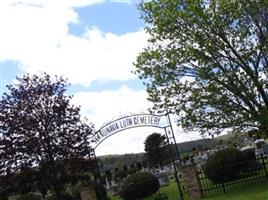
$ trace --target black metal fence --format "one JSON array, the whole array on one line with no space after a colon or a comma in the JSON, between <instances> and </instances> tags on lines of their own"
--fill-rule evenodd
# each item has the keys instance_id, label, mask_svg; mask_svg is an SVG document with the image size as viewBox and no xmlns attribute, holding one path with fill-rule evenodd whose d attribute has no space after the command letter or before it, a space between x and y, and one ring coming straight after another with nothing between
<instances>
[{"instance_id":1,"label":"black metal fence","mask_svg":"<svg viewBox=\"0 0 268 200\"><path fill-rule=\"evenodd\" d=\"M252 160L248 166L247 170L243 171L238 177L231 181L226 181L221 183L217 183L213 182L210 178L206 176L203 170L198 171L198 178L200 182L202 188L203 194L204 197L211 196L223 193L227 193L232 191L241 189L247 186L255 184L268 182L268 172L267 174L268 166L268 157L266 156L260 155L255 159L257 160ZM234 163L235 166L238 163Z\"/></svg>"}]
</instances>

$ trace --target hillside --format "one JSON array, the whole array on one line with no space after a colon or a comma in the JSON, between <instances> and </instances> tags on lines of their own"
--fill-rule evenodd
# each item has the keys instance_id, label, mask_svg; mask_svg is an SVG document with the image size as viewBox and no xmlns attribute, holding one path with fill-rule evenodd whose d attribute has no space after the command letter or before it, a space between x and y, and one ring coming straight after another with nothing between
<instances>
[{"instance_id":1,"label":"hillside","mask_svg":"<svg viewBox=\"0 0 268 200\"><path fill-rule=\"evenodd\" d=\"M145 153L134 153L132 154L111 155L100 156L98 157L99 161L99 165L102 171L104 171L116 168L122 168L125 166L129 166L136 163L145 161L145 156L144 158ZM216 146L221 144L229 139L229 137L224 136L226 137L219 137L212 139L202 139L191 141L179 143L177 144L179 152L183 155L183 154L187 153L192 152L193 149L197 149L195 150L200 151L214 148Z\"/></svg>"}]
</instances>

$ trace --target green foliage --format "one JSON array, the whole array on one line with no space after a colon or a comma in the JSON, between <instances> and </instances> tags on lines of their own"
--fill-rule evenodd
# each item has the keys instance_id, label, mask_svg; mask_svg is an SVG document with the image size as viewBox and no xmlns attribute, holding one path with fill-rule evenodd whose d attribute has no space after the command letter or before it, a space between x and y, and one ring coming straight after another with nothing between
<instances>
[{"instance_id":1,"label":"green foliage","mask_svg":"<svg viewBox=\"0 0 268 200\"><path fill-rule=\"evenodd\" d=\"M30 193L26 194L24 194L18 197L16 200L41 200L41 196L36 194Z\"/></svg>"},{"instance_id":2,"label":"green foliage","mask_svg":"<svg viewBox=\"0 0 268 200\"><path fill-rule=\"evenodd\" d=\"M144 143L145 145L145 150L146 154L145 154L151 166L158 167L159 165L162 166L164 161L168 159L165 142L165 136L162 135L158 133L153 133L147 137Z\"/></svg>"},{"instance_id":3,"label":"green foliage","mask_svg":"<svg viewBox=\"0 0 268 200\"><path fill-rule=\"evenodd\" d=\"M248 148L250 149L246 149L242 151L248 159L250 161L256 161L255 148Z\"/></svg>"},{"instance_id":4,"label":"green foliage","mask_svg":"<svg viewBox=\"0 0 268 200\"><path fill-rule=\"evenodd\" d=\"M154 200L168 200L168 196L164 194L160 194L155 197L154 196Z\"/></svg>"},{"instance_id":5,"label":"green foliage","mask_svg":"<svg viewBox=\"0 0 268 200\"><path fill-rule=\"evenodd\" d=\"M154 194L150 196L143 199L144 200L153 200L158 197L159 197L159 194L160 193L165 196L166 194L168 197L168 199L172 200L177 199L179 194L178 193L178 189L177 185L175 181L172 181L168 186L160 187L159 189L159 193L157 191L155 194ZM113 196L110 191L109 194L109 196L111 200L119 200L122 199L117 196Z\"/></svg>"},{"instance_id":6,"label":"green foliage","mask_svg":"<svg viewBox=\"0 0 268 200\"><path fill-rule=\"evenodd\" d=\"M61 198L63 199L61 200L74 200L73 196L70 194L67 193L63 194Z\"/></svg>"},{"instance_id":7,"label":"green foliage","mask_svg":"<svg viewBox=\"0 0 268 200\"><path fill-rule=\"evenodd\" d=\"M98 158L102 164L101 169L106 175L110 180L112 177L112 172L115 167L118 168L124 168L124 166L128 168L129 169L131 165L132 164L137 163L141 163L143 168L144 167L148 167L149 165L148 161L146 161L146 157L144 153L137 153L135 154L111 155L99 156ZM203 139L190 141L179 143L177 145L180 152L181 153L185 153L190 152L193 148L197 148L198 152L206 149L210 149L214 148L224 141L225 144L225 138L223 138L221 142L217 138L211 139ZM140 164L137 164L137 168L140 168ZM175 146L172 146L172 149L175 150ZM164 159L169 159L166 155ZM220 138L222 137L221 135Z\"/></svg>"},{"instance_id":8,"label":"green foliage","mask_svg":"<svg viewBox=\"0 0 268 200\"><path fill-rule=\"evenodd\" d=\"M101 182L97 182L95 185L95 190L96 196L98 200L106 200L107 198L107 192L105 188Z\"/></svg>"},{"instance_id":9,"label":"green foliage","mask_svg":"<svg viewBox=\"0 0 268 200\"><path fill-rule=\"evenodd\" d=\"M246 130L254 127L264 133L268 134L268 95L267 91L268 85L267 81L268 77L267 69L268 63L268 31L267 27L268 19L268 2L261 0L233 0L201 1L156 0L152 1L143 1L140 5L141 16L147 24L147 31L150 35L148 47L139 55L135 63L136 69L135 73L145 82L150 101L154 103L154 109L162 113L167 109L178 115L178 120L185 130L198 130L203 134L217 134L223 131L232 129L237 131Z\"/></svg>"},{"instance_id":10,"label":"green foliage","mask_svg":"<svg viewBox=\"0 0 268 200\"><path fill-rule=\"evenodd\" d=\"M121 188L120 195L123 199L129 200L133 200L140 199L147 197L153 194L158 190L160 186L158 181L156 177L153 175L149 173L145 172L140 172L131 175L127 177L123 183Z\"/></svg>"},{"instance_id":11,"label":"green foliage","mask_svg":"<svg viewBox=\"0 0 268 200\"><path fill-rule=\"evenodd\" d=\"M127 172L123 169L119 169L119 170L115 172L114 177L115 181L116 180L118 179L123 180L123 177L124 179L127 175Z\"/></svg>"},{"instance_id":12,"label":"green foliage","mask_svg":"<svg viewBox=\"0 0 268 200\"><path fill-rule=\"evenodd\" d=\"M248 159L245 154L239 150L234 148L229 148L221 150L220 150L209 157L206 163L205 162L204 171L205 173L209 179L216 183L221 183L227 181L233 180L238 177L240 173L248 168L249 163Z\"/></svg>"},{"instance_id":13,"label":"green foliage","mask_svg":"<svg viewBox=\"0 0 268 200\"><path fill-rule=\"evenodd\" d=\"M62 193L60 199L55 196L57 195L52 195L47 198L47 200L75 200L75 199L71 194L67 193L63 193L63 195Z\"/></svg>"},{"instance_id":14,"label":"green foliage","mask_svg":"<svg viewBox=\"0 0 268 200\"><path fill-rule=\"evenodd\" d=\"M132 168L129 168L127 173L129 174L133 174L137 172L139 170L135 167L130 167Z\"/></svg>"}]
</instances>

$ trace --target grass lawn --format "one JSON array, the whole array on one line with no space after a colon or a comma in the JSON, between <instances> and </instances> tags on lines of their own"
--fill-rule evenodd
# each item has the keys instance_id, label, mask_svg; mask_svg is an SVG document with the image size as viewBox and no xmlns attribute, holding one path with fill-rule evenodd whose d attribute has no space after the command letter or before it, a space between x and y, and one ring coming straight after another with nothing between
<instances>
[{"instance_id":1,"label":"grass lawn","mask_svg":"<svg viewBox=\"0 0 268 200\"><path fill-rule=\"evenodd\" d=\"M243 189L233 192L226 194L219 195L201 199L204 200L268 200L268 184L260 184L256 185L253 185L245 187ZM178 200L179 198L179 194L176 183L172 181L168 186L160 188L160 192L165 194L169 196L169 200ZM120 198L110 195L111 200L121 200ZM155 195L151 196L143 200L153 200ZM186 196L184 200L188 199Z\"/></svg>"},{"instance_id":2,"label":"grass lawn","mask_svg":"<svg viewBox=\"0 0 268 200\"><path fill-rule=\"evenodd\" d=\"M171 182L168 186L162 187L160 189L160 193L165 194L168 196L169 200L178 200L179 194L178 188L176 182ZM149 197L144 200L153 200L155 195L151 196L153 197Z\"/></svg>"},{"instance_id":3,"label":"grass lawn","mask_svg":"<svg viewBox=\"0 0 268 200\"><path fill-rule=\"evenodd\" d=\"M260 184L256 185L255 185L244 187L243 190L238 191L229 193L227 194L214 196L209 198L203 198L203 200L268 200L268 184L258 185Z\"/></svg>"}]
</instances>

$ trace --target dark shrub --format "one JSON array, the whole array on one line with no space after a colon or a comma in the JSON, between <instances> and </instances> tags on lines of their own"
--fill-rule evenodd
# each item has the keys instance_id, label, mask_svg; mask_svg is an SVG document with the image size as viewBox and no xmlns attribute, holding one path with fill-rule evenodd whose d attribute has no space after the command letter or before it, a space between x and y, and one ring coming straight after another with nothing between
<instances>
[{"instance_id":1,"label":"dark shrub","mask_svg":"<svg viewBox=\"0 0 268 200\"><path fill-rule=\"evenodd\" d=\"M72 195L67 193L63 193L60 198L61 199L56 199L58 198L54 195L49 196L47 199L48 200L74 200L75 199Z\"/></svg>"},{"instance_id":2,"label":"dark shrub","mask_svg":"<svg viewBox=\"0 0 268 200\"><path fill-rule=\"evenodd\" d=\"M245 154L249 161L256 161L255 149L253 148L249 148L241 151Z\"/></svg>"},{"instance_id":3,"label":"dark shrub","mask_svg":"<svg viewBox=\"0 0 268 200\"><path fill-rule=\"evenodd\" d=\"M133 174L137 172L139 170L135 167L133 167L129 169L127 173L129 174Z\"/></svg>"},{"instance_id":4,"label":"dark shrub","mask_svg":"<svg viewBox=\"0 0 268 200\"><path fill-rule=\"evenodd\" d=\"M74 200L73 196L71 194L65 193L64 193L61 198L63 200Z\"/></svg>"},{"instance_id":5,"label":"dark shrub","mask_svg":"<svg viewBox=\"0 0 268 200\"><path fill-rule=\"evenodd\" d=\"M102 183L98 181L95 185L95 190L96 196L98 200L106 200L107 198L107 192L105 188Z\"/></svg>"},{"instance_id":6,"label":"dark shrub","mask_svg":"<svg viewBox=\"0 0 268 200\"><path fill-rule=\"evenodd\" d=\"M246 149L242 151L247 157L249 161L249 169L253 169L258 170L262 168L262 165L257 161L255 152L255 148L248 148L250 149Z\"/></svg>"},{"instance_id":7,"label":"dark shrub","mask_svg":"<svg viewBox=\"0 0 268 200\"><path fill-rule=\"evenodd\" d=\"M212 180L215 183L221 183L227 181L233 180L239 176L240 172L245 170L248 168L249 162L247 157L240 150L233 148L228 148L226 149L220 150L214 154L209 157L204 167L205 174L206 174L208 178Z\"/></svg>"},{"instance_id":8,"label":"dark shrub","mask_svg":"<svg viewBox=\"0 0 268 200\"><path fill-rule=\"evenodd\" d=\"M127 172L125 170L121 169L117 171L116 170L114 177L115 180L118 180L119 178L120 181L124 179L122 178L125 178L127 176Z\"/></svg>"},{"instance_id":9,"label":"dark shrub","mask_svg":"<svg viewBox=\"0 0 268 200\"><path fill-rule=\"evenodd\" d=\"M141 199L149 196L153 194L158 190L160 186L157 178L153 175L149 173L145 172L137 172L139 173L132 174L127 177L123 183L121 188L120 195L124 200L132 200Z\"/></svg>"},{"instance_id":10,"label":"dark shrub","mask_svg":"<svg viewBox=\"0 0 268 200\"><path fill-rule=\"evenodd\" d=\"M41 196L36 194L30 193L26 194L24 194L19 196L16 200L41 200Z\"/></svg>"}]
</instances>

